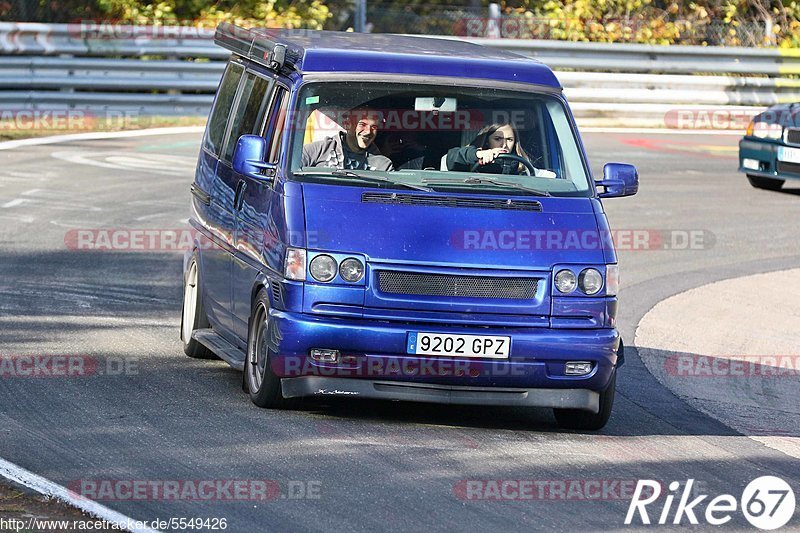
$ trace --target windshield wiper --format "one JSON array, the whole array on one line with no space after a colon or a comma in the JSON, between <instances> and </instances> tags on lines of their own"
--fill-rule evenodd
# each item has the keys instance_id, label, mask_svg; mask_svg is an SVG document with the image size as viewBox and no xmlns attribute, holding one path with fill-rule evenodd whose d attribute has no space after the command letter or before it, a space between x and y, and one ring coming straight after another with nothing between
<instances>
[{"instance_id":1,"label":"windshield wiper","mask_svg":"<svg viewBox=\"0 0 800 533\"><path fill-rule=\"evenodd\" d=\"M369 176L357 173L351 170L337 169L338 170L326 171L322 170L318 171L296 171L292 173L299 176L314 175L328 175L338 177L343 177L359 179L367 181L386 183L393 185L401 186L416 190L427 192L432 192L433 189L419 185L396 181L384 177L376 176Z\"/></svg>"},{"instance_id":2,"label":"windshield wiper","mask_svg":"<svg viewBox=\"0 0 800 533\"><path fill-rule=\"evenodd\" d=\"M472 184L479 184L486 183L498 186L520 189L525 191L535 196L542 196L547 197L551 196L549 192L531 188L516 183L496 180L493 179L471 176L463 180L459 178L447 179L423 179L423 183L434 185L441 184L455 184L459 183Z\"/></svg>"}]
</instances>

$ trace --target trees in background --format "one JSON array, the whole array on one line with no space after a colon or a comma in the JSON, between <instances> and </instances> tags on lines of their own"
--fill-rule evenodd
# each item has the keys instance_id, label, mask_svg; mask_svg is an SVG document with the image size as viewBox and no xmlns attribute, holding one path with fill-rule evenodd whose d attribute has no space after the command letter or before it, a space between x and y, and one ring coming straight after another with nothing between
<instances>
[{"instance_id":1,"label":"trees in background","mask_svg":"<svg viewBox=\"0 0 800 533\"><path fill-rule=\"evenodd\" d=\"M489 0L368 0L368 21L372 22L376 31L391 31L405 33L448 33L464 35L611 42L635 42L659 44L691 44L800 47L800 0L498 0L501 16L497 21L487 18ZM147 24L175 24L200 23L211 26L221 21L229 21L244 25L322 29L345 29L352 24L353 0L184 0L0 0L0 20L22 20L52 22L72 22L78 20L109 20Z\"/></svg>"}]
</instances>

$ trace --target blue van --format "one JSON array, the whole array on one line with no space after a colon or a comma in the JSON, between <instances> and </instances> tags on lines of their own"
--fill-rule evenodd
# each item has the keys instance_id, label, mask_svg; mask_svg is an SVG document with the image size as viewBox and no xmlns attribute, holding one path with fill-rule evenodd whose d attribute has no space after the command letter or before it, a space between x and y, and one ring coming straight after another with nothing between
<instances>
[{"instance_id":1,"label":"blue van","mask_svg":"<svg viewBox=\"0 0 800 533\"><path fill-rule=\"evenodd\" d=\"M623 345L615 323L619 278L617 260L600 198L635 195L639 177L634 166L607 163L602 180L595 182L561 86L550 69L536 60L464 42L419 37L296 30L248 30L222 23L214 41L232 52L214 100L191 189L194 248L184 260L185 284L181 336L186 354L197 358L219 357L243 372L243 388L258 407L286 407L302 396L341 396L442 403L551 407L560 426L596 430L605 425L612 410L617 369L623 364Z\"/></svg>"}]
</instances>

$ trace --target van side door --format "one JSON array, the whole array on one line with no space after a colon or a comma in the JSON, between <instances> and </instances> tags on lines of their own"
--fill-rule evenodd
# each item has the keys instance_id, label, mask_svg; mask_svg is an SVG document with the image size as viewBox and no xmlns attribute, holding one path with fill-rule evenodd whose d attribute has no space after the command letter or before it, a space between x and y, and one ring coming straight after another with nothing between
<instances>
[{"instance_id":1,"label":"van side door","mask_svg":"<svg viewBox=\"0 0 800 533\"><path fill-rule=\"evenodd\" d=\"M234 221L232 237L231 274L230 292L228 296L228 305L231 315L232 340L241 348L245 347L249 314L249 297L255 276L261 270L259 257L264 235L257 231L248 232L247 238L242 238L239 220L243 211L249 213L248 218L256 220L262 211L267 213L272 191L272 181L274 177L264 176L263 180L248 178L234 171L232 167L233 156L238 139L243 135L250 134L263 135L266 127L274 84L274 80L258 73L248 70L244 76L237 105L232 114L225 147L219 161L218 174L226 181L235 185L233 208ZM243 321L237 317L234 294L240 290L246 290L248 297L248 315ZM252 273L252 277L246 289L241 288L241 283L248 283L243 279L243 272ZM244 201L246 197L256 200L245 205Z\"/></svg>"},{"instance_id":2,"label":"van side door","mask_svg":"<svg viewBox=\"0 0 800 533\"><path fill-rule=\"evenodd\" d=\"M233 209L237 183L229 176L219 174L219 157L223 152L230 125L229 117L236 103L245 67L234 59L228 65L221 81L210 116L199 159L196 181L193 185L195 217L199 222L202 234L198 253L203 302L210 324L218 333L231 340L230 285L230 275L235 217Z\"/></svg>"},{"instance_id":3,"label":"van side door","mask_svg":"<svg viewBox=\"0 0 800 533\"><path fill-rule=\"evenodd\" d=\"M272 86L267 99L269 104L262 136L266 138L268 145L265 162L275 164L274 168L263 170L264 179L257 179L247 176L240 176L244 183L239 209L236 214L235 250L232 273L233 277L233 318L235 331L246 344L249 318L251 314L252 291L259 273L267 269L267 276L272 279L281 277L283 250L279 248L282 234L279 229L283 227L283 207L282 196L278 190L280 186L278 165L282 137L287 114L289 90L277 79Z\"/></svg>"}]
</instances>

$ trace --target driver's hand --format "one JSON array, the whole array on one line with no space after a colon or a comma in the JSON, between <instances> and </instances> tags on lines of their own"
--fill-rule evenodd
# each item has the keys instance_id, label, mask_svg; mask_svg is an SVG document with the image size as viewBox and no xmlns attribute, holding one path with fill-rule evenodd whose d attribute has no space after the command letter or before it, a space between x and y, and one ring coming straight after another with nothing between
<instances>
[{"instance_id":1,"label":"driver's hand","mask_svg":"<svg viewBox=\"0 0 800 533\"><path fill-rule=\"evenodd\" d=\"M476 153L477 158L480 165L485 165L493 162L499 154L508 153L507 148L492 148L494 149L478 150Z\"/></svg>"}]
</instances>

